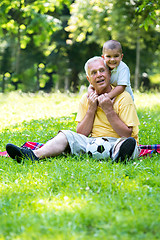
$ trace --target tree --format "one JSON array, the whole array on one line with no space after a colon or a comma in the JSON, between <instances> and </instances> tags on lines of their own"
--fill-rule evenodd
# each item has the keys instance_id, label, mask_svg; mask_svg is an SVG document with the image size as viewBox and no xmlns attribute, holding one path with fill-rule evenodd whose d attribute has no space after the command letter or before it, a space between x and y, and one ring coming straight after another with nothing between
<instances>
[{"instance_id":1,"label":"tree","mask_svg":"<svg viewBox=\"0 0 160 240\"><path fill-rule=\"evenodd\" d=\"M138 79L143 71L150 73L158 71L160 41L159 20L157 17L159 13L158 8L158 1L138 0L88 0L84 1L78 0L13 0L1 0L0 5L0 57L1 81L4 92L5 86L11 89L20 87L23 91L36 91L41 88L49 91L53 88L66 89L74 91L78 90L78 85L85 82L83 72L83 67L86 60L90 57L96 55L100 55L103 43L109 39L118 39L122 44L124 55L124 61L130 66L132 83L135 78L135 88L139 87ZM151 21L147 20L149 17Z\"/></svg>"},{"instance_id":2,"label":"tree","mask_svg":"<svg viewBox=\"0 0 160 240\"><path fill-rule=\"evenodd\" d=\"M157 26L157 28L159 28L160 18L160 4L159 0L145 0L141 1L140 0L140 4L137 8L136 11L144 15L144 19L140 25L140 27L145 27L143 28L147 31L149 27L156 24Z\"/></svg>"},{"instance_id":3,"label":"tree","mask_svg":"<svg viewBox=\"0 0 160 240\"><path fill-rule=\"evenodd\" d=\"M13 59L12 64L12 68L7 71L12 71L17 78L17 82L20 75L24 71L29 68L33 67L33 62L39 65L43 59L49 55L56 46L55 42L51 41L53 33L61 28L61 22L56 16L58 12L63 8L63 0L47 0L49 1L41 0L13 0L9 1L5 0L0 1L0 18L1 30L0 34L1 38L13 39L14 45L10 46L10 49L12 46L12 53ZM32 61L30 62L27 60L28 50L31 52L28 54L34 53L37 48L36 58L32 54ZM42 54L38 60L38 52ZM65 4L70 4L69 0Z\"/></svg>"},{"instance_id":4,"label":"tree","mask_svg":"<svg viewBox=\"0 0 160 240\"><path fill-rule=\"evenodd\" d=\"M86 40L88 42L97 42L101 47L106 40L111 39L118 39L122 44L122 46L126 53L124 57L131 69L132 76L135 75L134 86L136 90L140 84L139 82L140 70L145 72L148 67L152 68L152 64L155 57L154 52L159 44L159 33L156 28L156 20L152 18L153 25L149 26L147 33L144 28L140 28L141 24L145 22L146 16L146 12L143 12L141 8L138 8L143 5L143 1L135 0L125 0L127 1L119 0L105 0L101 1L91 0L83 1L77 0L72 4L71 11L71 16L67 30L70 31L70 36L73 40L78 42ZM150 59L146 57L142 58L144 52L150 56ZM151 5L155 6L154 4Z\"/></svg>"}]
</instances>

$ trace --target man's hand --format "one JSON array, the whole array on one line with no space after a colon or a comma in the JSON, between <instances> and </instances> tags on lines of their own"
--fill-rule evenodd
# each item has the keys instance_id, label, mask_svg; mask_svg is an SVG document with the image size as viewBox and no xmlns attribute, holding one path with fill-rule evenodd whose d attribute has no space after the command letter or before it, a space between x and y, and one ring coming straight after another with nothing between
<instances>
[{"instance_id":1,"label":"man's hand","mask_svg":"<svg viewBox=\"0 0 160 240\"><path fill-rule=\"evenodd\" d=\"M114 110L113 107L113 102L109 97L107 93L98 96L98 101L99 105L105 113L107 118L110 123L112 127L117 133L120 137L124 136L126 137L130 137L132 133L132 127L129 127L122 121Z\"/></svg>"},{"instance_id":2,"label":"man's hand","mask_svg":"<svg viewBox=\"0 0 160 240\"><path fill-rule=\"evenodd\" d=\"M88 97L88 101L89 107L91 110L96 111L98 104L98 94L97 96L96 92L92 92Z\"/></svg>"}]
</instances>

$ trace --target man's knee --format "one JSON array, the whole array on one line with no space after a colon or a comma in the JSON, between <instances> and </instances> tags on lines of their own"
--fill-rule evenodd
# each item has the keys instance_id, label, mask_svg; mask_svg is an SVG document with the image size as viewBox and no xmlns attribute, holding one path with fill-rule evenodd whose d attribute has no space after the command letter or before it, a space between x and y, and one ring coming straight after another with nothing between
<instances>
[{"instance_id":1,"label":"man's knee","mask_svg":"<svg viewBox=\"0 0 160 240\"><path fill-rule=\"evenodd\" d=\"M65 134L61 131L60 130L55 138L57 138L57 139L60 143L61 145L61 143L64 144L68 145L68 140Z\"/></svg>"},{"instance_id":2,"label":"man's knee","mask_svg":"<svg viewBox=\"0 0 160 240\"><path fill-rule=\"evenodd\" d=\"M65 134L61 131L59 131L57 135L58 142L56 143L59 145L63 148L65 152L70 152L70 149L68 140Z\"/></svg>"}]
</instances>

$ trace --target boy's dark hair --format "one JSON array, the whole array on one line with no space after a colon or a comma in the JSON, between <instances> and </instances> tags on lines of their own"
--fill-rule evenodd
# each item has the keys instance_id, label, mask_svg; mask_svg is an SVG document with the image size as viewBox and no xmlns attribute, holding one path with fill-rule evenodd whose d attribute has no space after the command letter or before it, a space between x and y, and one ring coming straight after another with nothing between
<instances>
[{"instance_id":1,"label":"boy's dark hair","mask_svg":"<svg viewBox=\"0 0 160 240\"><path fill-rule=\"evenodd\" d=\"M105 42L103 46L103 52L104 52L106 48L111 49L117 49L121 52L119 53L122 53L122 47L120 43L121 42L119 42L115 40L109 40Z\"/></svg>"}]
</instances>

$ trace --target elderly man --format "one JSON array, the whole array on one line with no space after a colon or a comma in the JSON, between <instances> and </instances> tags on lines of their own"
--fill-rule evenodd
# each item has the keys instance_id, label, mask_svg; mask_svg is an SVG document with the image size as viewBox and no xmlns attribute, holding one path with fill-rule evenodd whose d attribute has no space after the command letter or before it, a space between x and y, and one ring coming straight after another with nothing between
<instances>
[{"instance_id":1,"label":"elderly man","mask_svg":"<svg viewBox=\"0 0 160 240\"><path fill-rule=\"evenodd\" d=\"M81 99L76 119L78 123L76 132L68 130L59 131L59 133L40 148L33 151L27 148L18 147L10 143L6 145L6 149L10 157L17 160L17 162L21 162L22 159L30 159L33 161L45 158L56 156L68 150L73 154L85 153L87 144L94 140L92 138L105 137L110 142L111 146L109 152L110 156L113 161L123 161L127 159L138 157L138 128L139 122L135 108L135 106L130 95L125 91L113 100L115 101L111 101L108 95L112 88L110 84L110 74L102 57L93 57L86 62L85 69L88 81L92 84L95 90L88 98L86 93Z\"/></svg>"}]
</instances>

